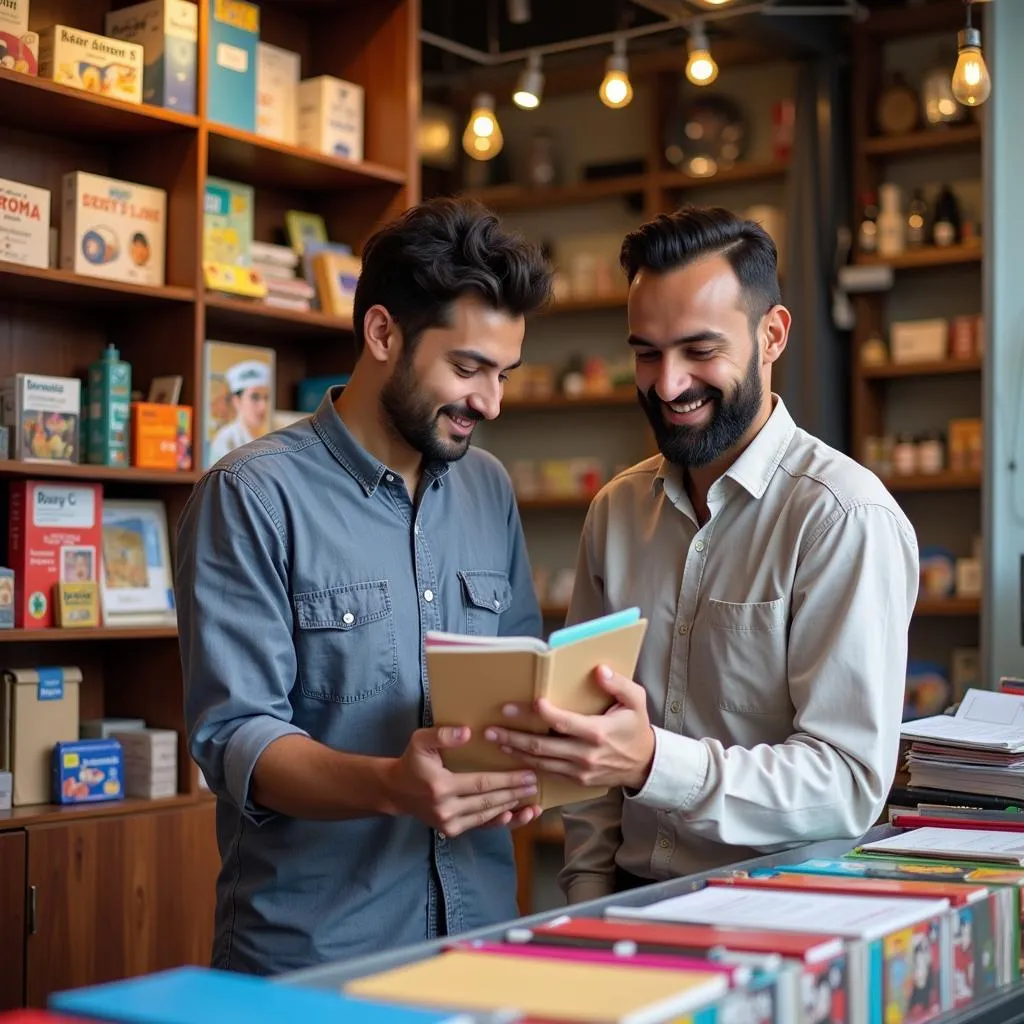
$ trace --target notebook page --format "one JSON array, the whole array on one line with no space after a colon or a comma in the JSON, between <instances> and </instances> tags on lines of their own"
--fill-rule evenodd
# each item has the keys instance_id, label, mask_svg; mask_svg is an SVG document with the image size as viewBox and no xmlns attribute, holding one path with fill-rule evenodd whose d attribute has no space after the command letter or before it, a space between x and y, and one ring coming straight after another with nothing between
<instances>
[{"instance_id":1,"label":"notebook page","mask_svg":"<svg viewBox=\"0 0 1024 1024\"><path fill-rule=\"evenodd\" d=\"M883 851L895 851L907 856L914 853L958 855L966 855L973 860L985 860L992 857L1024 863L1024 835L1015 831L945 828L927 826L862 845L862 850Z\"/></svg>"}]
</instances>

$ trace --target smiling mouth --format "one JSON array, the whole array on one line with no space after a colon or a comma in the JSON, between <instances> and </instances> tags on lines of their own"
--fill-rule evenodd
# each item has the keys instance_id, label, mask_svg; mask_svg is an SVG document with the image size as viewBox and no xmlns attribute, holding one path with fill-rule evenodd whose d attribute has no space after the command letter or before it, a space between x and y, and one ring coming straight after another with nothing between
<instances>
[{"instance_id":1,"label":"smiling mouth","mask_svg":"<svg viewBox=\"0 0 1024 1024\"><path fill-rule=\"evenodd\" d=\"M475 420L470 419L457 416L451 413L445 413L452 424L461 432L470 432L475 425Z\"/></svg>"},{"instance_id":2,"label":"smiling mouth","mask_svg":"<svg viewBox=\"0 0 1024 1024\"><path fill-rule=\"evenodd\" d=\"M696 401L685 403L666 403L667 408L672 412L681 415L689 414L698 410L707 404L712 400L709 396Z\"/></svg>"}]
</instances>

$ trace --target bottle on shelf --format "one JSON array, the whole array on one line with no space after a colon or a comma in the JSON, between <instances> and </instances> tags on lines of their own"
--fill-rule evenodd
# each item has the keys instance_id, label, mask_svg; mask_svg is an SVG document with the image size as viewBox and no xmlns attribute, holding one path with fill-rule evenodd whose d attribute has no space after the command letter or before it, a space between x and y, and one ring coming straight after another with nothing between
<instances>
[{"instance_id":1,"label":"bottle on shelf","mask_svg":"<svg viewBox=\"0 0 1024 1024\"><path fill-rule=\"evenodd\" d=\"M955 195L948 184L943 184L936 199L933 219L932 232L933 243L937 246L944 247L956 244L961 241L961 217L959 204Z\"/></svg>"},{"instance_id":2,"label":"bottle on shelf","mask_svg":"<svg viewBox=\"0 0 1024 1024\"><path fill-rule=\"evenodd\" d=\"M92 464L126 468L130 465L129 428L131 393L131 365L120 358L119 351L114 344L109 344L99 359L90 365L88 375L86 405L86 461Z\"/></svg>"},{"instance_id":3,"label":"bottle on shelf","mask_svg":"<svg viewBox=\"0 0 1024 1024\"><path fill-rule=\"evenodd\" d=\"M919 187L914 187L908 206L906 228L906 243L908 248L917 248L927 243L927 217L928 207L923 195L923 190Z\"/></svg>"},{"instance_id":4,"label":"bottle on shelf","mask_svg":"<svg viewBox=\"0 0 1024 1024\"><path fill-rule=\"evenodd\" d=\"M867 191L862 198L863 211L858 233L858 249L864 253L875 253L877 249L877 222L879 214L875 194Z\"/></svg>"},{"instance_id":5,"label":"bottle on shelf","mask_svg":"<svg viewBox=\"0 0 1024 1024\"><path fill-rule=\"evenodd\" d=\"M904 251L906 223L901 208L901 195L899 186L893 183L881 184L879 191L880 201L880 210L877 220L877 252L884 257L896 256Z\"/></svg>"}]
</instances>

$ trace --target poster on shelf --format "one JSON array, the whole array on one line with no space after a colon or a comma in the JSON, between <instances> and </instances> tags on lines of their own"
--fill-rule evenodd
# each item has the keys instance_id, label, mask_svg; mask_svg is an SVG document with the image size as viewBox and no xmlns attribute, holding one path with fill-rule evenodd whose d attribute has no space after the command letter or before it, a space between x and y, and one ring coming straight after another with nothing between
<instances>
[{"instance_id":1,"label":"poster on shelf","mask_svg":"<svg viewBox=\"0 0 1024 1024\"><path fill-rule=\"evenodd\" d=\"M234 449L261 437L272 429L276 389L276 355L274 349L209 340L204 343L201 417L202 469L209 468Z\"/></svg>"}]
</instances>

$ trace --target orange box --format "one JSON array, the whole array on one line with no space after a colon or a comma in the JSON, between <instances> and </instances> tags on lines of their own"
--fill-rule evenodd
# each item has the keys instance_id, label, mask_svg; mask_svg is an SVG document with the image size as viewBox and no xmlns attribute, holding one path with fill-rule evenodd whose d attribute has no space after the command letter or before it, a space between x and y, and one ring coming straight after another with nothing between
<instances>
[{"instance_id":1,"label":"orange box","mask_svg":"<svg viewBox=\"0 0 1024 1024\"><path fill-rule=\"evenodd\" d=\"M162 403L134 402L131 407L131 464L138 468L185 471L192 468L192 446L191 435L192 407Z\"/></svg>"}]
</instances>

